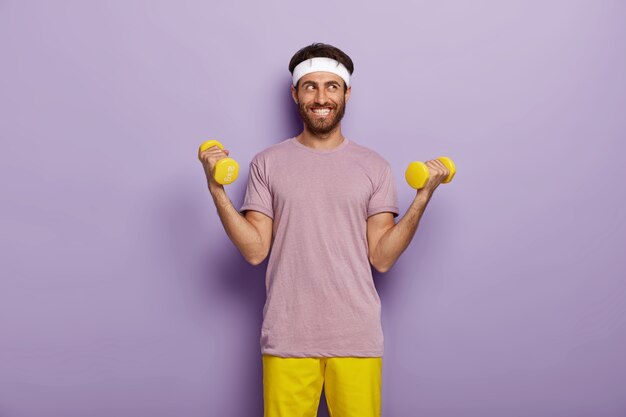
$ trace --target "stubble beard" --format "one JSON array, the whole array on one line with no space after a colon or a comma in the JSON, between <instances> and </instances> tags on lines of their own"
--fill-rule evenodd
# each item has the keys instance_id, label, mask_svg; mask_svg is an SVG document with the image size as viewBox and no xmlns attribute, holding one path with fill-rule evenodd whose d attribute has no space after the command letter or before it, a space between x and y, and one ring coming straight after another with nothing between
<instances>
[{"instance_id":1,"label":"stubble beard","mask_svg":"<svg viewBox=\"0 0 626 417\"><path fill-rule=\"evenodd\" d=\"M306 104L299 101L298 106L299 113L308 130L315 136L322 136L330 133L338 126L345 113L345 100L342 100L337 107L333 106L332 107L333 118L329 120L324 120L326 119L316 117L309 112ZM312 107L316 107L315 103Z\"/></svg>"}]
</instances>

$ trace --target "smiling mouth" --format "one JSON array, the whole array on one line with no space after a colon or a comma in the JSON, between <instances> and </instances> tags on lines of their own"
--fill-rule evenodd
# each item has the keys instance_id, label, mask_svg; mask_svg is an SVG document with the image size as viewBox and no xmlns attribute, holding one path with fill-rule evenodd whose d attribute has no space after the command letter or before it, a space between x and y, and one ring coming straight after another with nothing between
<instances>
[{"instance_id":1,"label":"smiling mouth","mask_svg":"<svg viewBox=\"0 0 626 417\"><path fill-rule=\"evenodd\" d=\"M311 111L317 116L321 117L325 117L329 115L332 111L332 108L327 107L324 107L320 108L312 108Z\"/></svg>"}]
</instances>

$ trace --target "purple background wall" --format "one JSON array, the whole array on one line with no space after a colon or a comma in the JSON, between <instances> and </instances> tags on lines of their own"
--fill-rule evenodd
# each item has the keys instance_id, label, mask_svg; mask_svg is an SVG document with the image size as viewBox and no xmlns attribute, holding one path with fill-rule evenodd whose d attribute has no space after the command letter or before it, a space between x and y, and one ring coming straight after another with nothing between
<instances>
[{"instance_id":1,"label":"purple background wall","mask_svg":"<svg viewBox=\"0 0 626 417\"><path fill-rule=\"evenodd\" d=\"M236 207L242 203L250 158L265 147L299 133L302 128L289 94L288 60L296 50L317 40L337 45L355 60L352 96L342 128L347 137L378 151L393 165L403 214L415 194L402 179L408 162L449 155L458 163L455 181L437 188L411 245L388 274L374 276L382 299L385 340L383 416L525 416L626 416L626 263L625 166L626 100L626 3L619 1L456 1L363 3L354 0L342 2L90 2L0 2L0 120L1 150L0 417L176 416L262 416L262 372L259 348L265 266L248 266L222 230L195 152L201 140L218 138L242 165L241 179L226 189Z\"/></svg>"}]
</instances>

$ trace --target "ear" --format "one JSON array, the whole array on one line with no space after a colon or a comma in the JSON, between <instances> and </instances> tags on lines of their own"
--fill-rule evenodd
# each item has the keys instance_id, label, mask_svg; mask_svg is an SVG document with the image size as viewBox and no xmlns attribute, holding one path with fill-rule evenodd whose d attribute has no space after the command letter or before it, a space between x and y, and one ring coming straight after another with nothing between
<instances>
[{"instance_id":1,"label":"ear","mask_svg":"<svg viewBox=\"0 0 626 417\"><path fill-rule=\"evenodd\" d=\"M298 104L297 92L294 86L292 84L291 89L292 97L295 103Z\"/></svg>"},{"instance_id":2,"label":"ear","mask_svg":"<svg viewBox=\"0 0 626 417\"><path fill-rule=\"evenodd\" d=\"M346 91L344 96L345 98L345 102L347 103L349 99L351 92L351 86L349 86Z\"/></svg>"}]
</instances>

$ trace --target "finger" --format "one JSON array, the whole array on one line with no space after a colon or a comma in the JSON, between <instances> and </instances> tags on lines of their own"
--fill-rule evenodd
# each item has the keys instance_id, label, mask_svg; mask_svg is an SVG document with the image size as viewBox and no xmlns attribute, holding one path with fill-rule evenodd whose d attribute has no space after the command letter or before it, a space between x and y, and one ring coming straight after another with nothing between
<instances>
[{"instance_id":1,"label":"finger","mask_svg":"<svg viewBox=\"0 0 626 417\"><path fill-rule=\"evenodd\" d=\"M438 159L434 159L436 160L432 160L433 165L435 168L436 172L437 172L442 175L447 175L447 169L445 165Z\"/></svg>"},{"instance_id":2,"label":"finger","mask_svg":"<svg viewBox=\"0 0 626 417\"><path fill-rule=\"evenodd\" d=\"M430 169L432 176L437 178L442 176L443 175L443 171L437 164L433 163Z\"/></svg>"},{"instance_id":3,"label":"finger","mask_svg":"<svg viewBox=\"0 0 626 417\"><path fill-rule=\"evenodd\" d=\"M437 162L440 167L441 171L445 177L444 179L448 177L450 172L448 168L441 160L437 159Z\"/></svg>"},{"instance_id":4,"label":"finger","mask_svg":"<svg viewBox=\"0 0 626 417\"><path fill-rule=\"evenodd\" d=\"M206 150L201 153L202 156L217 157L221 157L223 158L225 154L223 153L221 149L217 148L217 149Z\"/></svg>"},{"instance_id":5,"label":"finger","mask_svg":"<svg viewBox=\"0 0 626 417\"><path fill-rule=\"evenodd\" d=\"M434 160L431 160L427 162L427 165L430 171L431 171L434 173L438 173L440 170L439 166L438 166Z\"/></svg>"}]
</instances>

